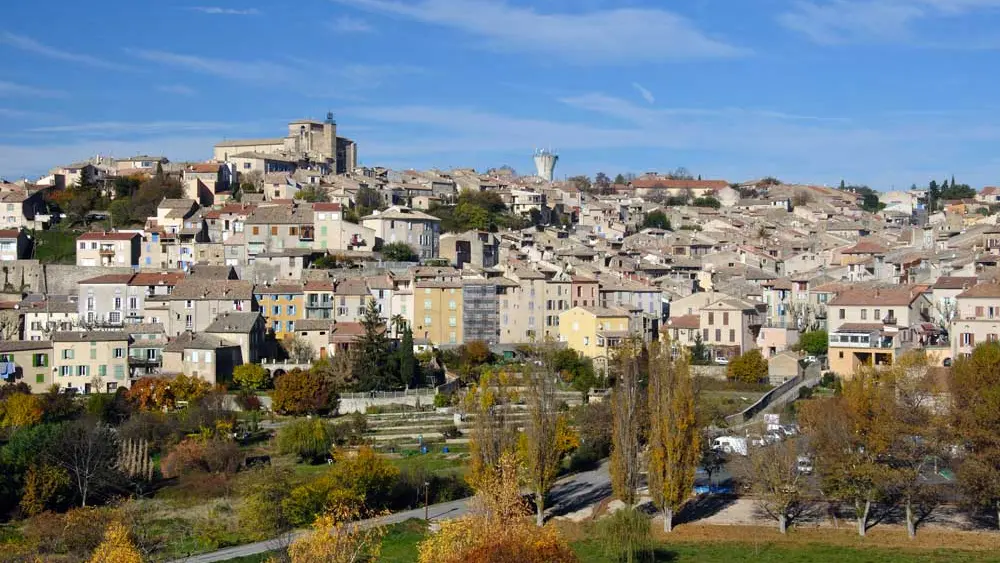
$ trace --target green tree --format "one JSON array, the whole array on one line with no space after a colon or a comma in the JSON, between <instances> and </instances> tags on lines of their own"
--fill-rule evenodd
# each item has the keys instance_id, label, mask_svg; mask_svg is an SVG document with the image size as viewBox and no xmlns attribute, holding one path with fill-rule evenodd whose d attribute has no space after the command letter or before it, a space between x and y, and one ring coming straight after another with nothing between
<instances>
[{"instance_id":1,"label":"green tree","mask_svg":"<svg viewBox=\"0 0 1000 563\"><path fill-rule=\"evenodd\" d=\"M798 345L800 349L812 355L826 355L828 348L828 333L824 330L817 330L804 333L800 338Z\"/></svg>"},{"instance_id":2,"label":"green tree","mask_svg":"<svg viewBox=\"0 0 1000 563\"><path fill-rule=\"evenodd\" d=\"M592 187L592 182L590 178L585 175L579 175L568 178L568 182L575 187L581 191L586 192L591 191Z\"/></svg>"},{"instance_id":3,"label":"green tree","mask_svg":"<svg viewBox=\"0 0 1000 563\"><path fill-rule=\"evenodd\" d=\"M422 379L420 366L415 357L413 351L413 338L412 331L409 326L405 326L399 346L395 353L398 363L399 379L411 387L418 387L423 383Z\"/></svg>"},{"instance_id":4,"label":"green tree","mask_svg":"<svg viewBox=\"0 0 1000 563\"><path fill-rule=\"evenodd\" d=\"M384 390L396 389L402 386L398 373L389 369L389 343L384 322L374 299L369 299L361 322L365 332L356 339L354 350L354 375L357 379L359 391Z\"/></svg>"},{"instance_id":5,"label":"green tree","mask_svg":"<svg viewBox=\"0 0 1000 563\"><path fill-rule=\"evenodd\" d=\"M710 362L709 351L704 343L700 331L695 334L694 344L691 348L691 361L692 365L705 365Z\"/></svg>"},{"instance_id":6,"label":"green tree","mask_svg":"<svg viewBox=\"0 0 1000 563\"><path fill-rule=\"evenodd\" d=\"M936 211L941 197L941 192L940 188L935 180L931 180L928 189L928 203L929 211L932 213Z\"/></svg>"},{"instance_id":7,"label":"green tree","mask_svg":"<svg viewBox=\"0 0 1000 563\"><path fill-rule=\"evenodd\" d=\"M119 228L132 224L132 205L131 198L127 196L120 196L113 201L108 207L108 212L110 216L110 223L113 228Z\"/></svg>"},{"instance_id":8,"label":"green tree","mask_svg":"<svg viewBox=\"0 0 1000 563\"><path fill-rule=\"evenodd\" d=\"M627 180L623 174L619 173L620 174L617 174L614 180L614 184L620 185L627 184Z\"/></svg>"},{"instance_id":9,"label":"green tree","mask_svg":"<svg viewBox=\"0 0 1000 563\"><path fill-rule=\"evenodd\" d=\"M285 454L295 454L302 462L316 463L324 461L327 457L333 444L333 437L327 423L318 418L295 420L281 427L278 432L277 443L280 453Z\"/></svg>"},{"instance_id":10,"label":"green tree","mask_svg":"<svg viewBox=\"0 0 1000 563\"><path fill-rule=\"evenodd\" d=\"M307 185L300 190L296 195L296 198L310 203L321 202L330 202L329 188L321 185Z\"/></svg>"},{"instance_id":11,"label":"green tree","mask_svg":"<svg viewBox=\"0 0 1000 563\"><path fill-rule=\"evenodd\" d=\"M691 204L696 207L705 207L715 209L719 209L721 206L721 202L713 197L708 196L693 199Z\"/></svg>"},{"instance_id":12,"label":"green tree","mask_svg":"<svg viewBox=\"0 0 1000 563\"><path fill-rule=\"evenodd\" d=\"M671 224L665 213L659 210L655 210L645 216L643 223L643 228L653 228L665 230L671 230Z\"/></svg>"},{"instance_id":13,"label":"green tree","mask_svg":"<svg viewBox=\"0 0 1000 563\"><path fill-rule=\"evenodd\" d=\"M404 242L393 242L383 246L380 251L384 260L391 262L415 262L420 259L412 246Z\"/></svg>"},{"instance_id":14,"label":"green tree","mask_svg":"<svg viewBox=\"0 0 1000 563\"><path fill-rule=\"evenodd\" d=\"M233 381L243 389L251 391L255 391L264 388L268 383L269 378L266 370L258 364L242 364L235 367L233 371Z\"/></svg>"},{"instance_id":15,"label":"green tree","mask_svg":"<svg viewBox=\"0 0 1000 563\"><path fill-rule=\"evenodd\" d=\"M761 354L759 350L754 349L749 351L734 359L729 364L727 372L727 377L732 380L748 383L759 383L765 380L768 376L768 364Z\"/></svg>"}]
</instances>

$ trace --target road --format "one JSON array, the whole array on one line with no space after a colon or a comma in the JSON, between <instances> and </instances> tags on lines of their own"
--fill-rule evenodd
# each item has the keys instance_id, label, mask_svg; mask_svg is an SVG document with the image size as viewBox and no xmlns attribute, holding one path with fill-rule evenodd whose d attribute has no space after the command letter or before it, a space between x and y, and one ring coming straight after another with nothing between
<instances>
[{"instance_id":1,"label":"road","mask_svg":"<svg viewBox=\"0 0 1000 563\"><path fill-rule=\"evenodd\" d=\"M575 511L608 497L611 493L610 477L607 462L603 462L598 468L565 477L557 482L550 493L550 509L546 511L548 516L556 516ZM229 548L175 560L169 563L210 563L223 562L239 557L250 556L285 548L303 531L289 533L278 538ZM430 506L428 512L430 520L445 520L460 517L469 511L469 498ZM412 510L399 512L365 522L369 524L396 524L413 518L424 519L424 507Z\"/></svg>"}]
</instances>

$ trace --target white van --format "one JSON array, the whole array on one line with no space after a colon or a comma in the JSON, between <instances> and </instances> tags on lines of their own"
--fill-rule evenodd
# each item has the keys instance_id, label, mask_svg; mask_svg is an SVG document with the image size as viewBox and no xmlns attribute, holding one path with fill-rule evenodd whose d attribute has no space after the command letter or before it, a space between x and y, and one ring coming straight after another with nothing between
<instances>
[{"instance_id":1,"label":"white van","mask_svg":"<svg viewBox=\"0 0 1000 563\"><path fill-rule=\"evenodd\" d=\"M717 437L713 442L713 449L729 454L736 454L747 457L748 453L747 439L742 437L730 436Z\"/></svg>"}]
</instances>

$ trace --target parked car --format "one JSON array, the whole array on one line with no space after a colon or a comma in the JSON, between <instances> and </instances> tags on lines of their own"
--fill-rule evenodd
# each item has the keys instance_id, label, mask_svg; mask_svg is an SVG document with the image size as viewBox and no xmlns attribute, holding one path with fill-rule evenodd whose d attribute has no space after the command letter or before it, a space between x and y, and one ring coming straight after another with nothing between
<instances>
[{"instance_id":1,"label":"parked car","mask_svg":"<svg viewBox=\"0 0 1000 563\"><path fill-rule=\"evenodd\" d=\"M725 357L716 357L714 361L716 365L728 365L729 363L729 359Z\"/></svg>"},{"instance_id":2,"label":"parked car","mask_svg":"<svg viewBox=\"0 0 1000 563\"><path fill-rule=\"evenodd\" d=\"M797 459L797 468L799 473L805 475L811 475L813 472L813 463L811 458L807 456L799 456Z\"/></svg>"},{"instance_id":3,"label":"parked car","mask_svg":"<svg viewBox=\"0 0 1000 563\"><path fill-rule=\"evenodd\" d=\"M803 360L804 363L808 365L814 363L818 361L818 358L815 356L810 355L810 356L805 357Z\"/></svg>"},{"instance_id":4,"label":"parked car","mask_svg":"<svg viewBox=\"0 0 1000 563\"><path fill-rule=\"evenodd\" d=\"M744 456L748 455L747 439L742 437L732 436L722 436L717 438L713 442L713 449L720 451L727 454L736 454Z\"/></svg>"}]
</instances>

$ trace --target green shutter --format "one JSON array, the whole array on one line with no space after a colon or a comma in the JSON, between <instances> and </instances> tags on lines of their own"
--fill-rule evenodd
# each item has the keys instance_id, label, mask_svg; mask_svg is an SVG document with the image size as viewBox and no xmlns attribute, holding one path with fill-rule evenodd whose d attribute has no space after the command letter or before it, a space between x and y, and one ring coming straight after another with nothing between
<instances>
[{"instance_id":1,"label":"green shutter","mask_svg":"<svg viewBox=\"0 0 1000 563\"><path fill-rule=\"evenodd\" d=\"M44 384L45 382L45 374L43 373L38 373L40 374L36 374L36 384Z\"/></svg>"}]
</instances>

